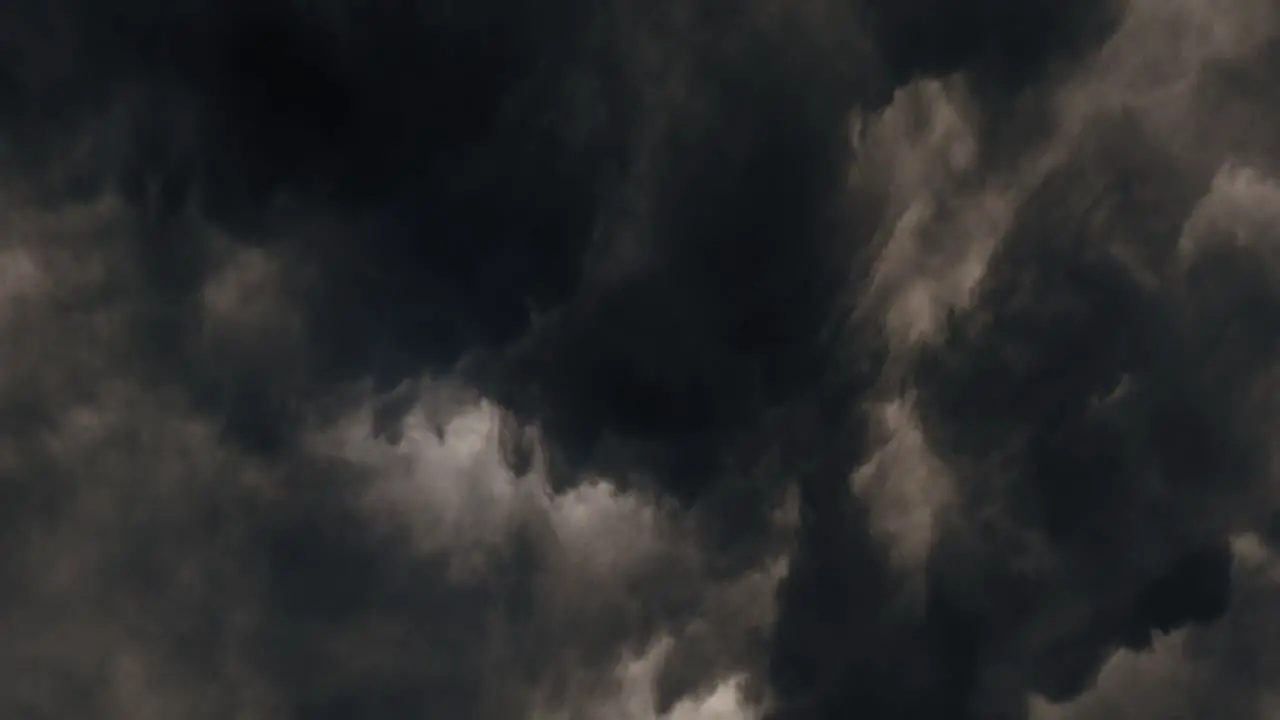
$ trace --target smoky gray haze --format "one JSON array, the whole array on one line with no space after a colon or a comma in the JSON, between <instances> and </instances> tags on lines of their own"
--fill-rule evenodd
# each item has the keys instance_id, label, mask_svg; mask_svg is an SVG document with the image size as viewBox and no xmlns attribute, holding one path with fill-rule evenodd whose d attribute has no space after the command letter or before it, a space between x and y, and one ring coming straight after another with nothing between
<instances>
[{"instance_id":1,"label":"smoky gray haze","mask_svg":"<svg viewBox=\"0 0 1280 720\"><path fill-rule=\"evenodd\" d=\"M0 2L0 717L28 720L1272 720L1280 716L1280 4L1264 0L6 0Z\"/></svg>"}]
</instances>

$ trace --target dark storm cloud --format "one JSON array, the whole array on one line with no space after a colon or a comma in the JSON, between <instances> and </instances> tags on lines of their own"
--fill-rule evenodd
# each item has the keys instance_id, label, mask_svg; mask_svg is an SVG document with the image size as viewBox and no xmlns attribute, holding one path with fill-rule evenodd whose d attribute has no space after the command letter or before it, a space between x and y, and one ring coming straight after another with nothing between
<instances>
[{"instance_id":1,"label":"dark storm cloud","mask_svg":"<svg viewBox=\"0 0 1280 720\"><path fill-rule=\"evenodd\" d=\"M0 9L0 211L0 474L4 479L4 708L11 716L337 718L1014 718L1040 711L1103 718L1124 691L1192 677L1185 708L1232 719L1263 711L1271 666L1236 673L1240 657L1270 657L1255 608L1267 598L1277 343L1274 148L1276 22L1262 1L918 2L483 2L18 2ZM1165 717L1165 706L1136 704L1138 716Z\"/></svg>"},{"instance_id":2,"label":"dark storm cloud","mask_svg":"<svg viewBox=\"0 0 1280 720\"><path fill-rule=\"evenodd\" d=\"M1222 165L1230 142L1237 162L1258 152L1241 114L1199 102L1220 75L1196 76L1200 66L1260 69L1254 45L1276 27L1245 3L1225 17L1188 3L1182 7L1136 6L1120 35L1064 85L1049 137L1025 167L975 169L963 102L957 115L953 88L934 86L896 97L893 111L873 122L868 142L911 142L912 152L872 152L896 162L883 247L868 300L886 308L891 344L915 359L888 363L889 379L909 390L887 415L890 441L855 478L890 553L909 552L922 536L933 543L924 572L924 607L875 561L856 561L869 553L859 535L830 543L841 549L806 590L799 590L803 553L794 568L778 632L778 681L797 701L778 716L1023 717L1028 692L1064 701L1088 687L1108 656L1120 647L1146 648L1154 634L1223 615L1230 591L1232 534L1258 524L1271 506L1274 348L1275 324L1274 262L1258 237L1272 234L1254 172ZM992 247L982 231L998 237L982 280L966 297L964 263ZM940 331L932 323L939 304L961 306ZM894 493L914 493L909 511L893 507ZM1188 33L1166 46L1157 28ZM1227 211L1221 197L1254 194ZM830 509L833 528L857 523ZM900 206L891 197L903 185L909 201ZM1160 716L1159 707L1136 704L1137 712ZM1209 126L1224 134L1195 140ZM1156 71L1161 56L1177 61ZM977 231L967 212L979 209Z\"/></svg>"},{"instance_id":3,"label":"dark storm cloud","mask_svg":"<svg viewBox=\"0 0 1280 720\"><path fill-rule=\"evenodd\" d=\"M376 407L366 389L344 390L308 411L301 447L264 453L236 441L172 376L156 374L138 339L151 320L138 269L125 252L135 229L125 205L107 202L46 215L16 208L7 218L1 263L7 283L0 319L15 342L4 345L5 492L7 679L0 697L8 715L60 717L373 717L448 714L458 717L597 716L636 694L641 709L663 655L703 657L708 666L668 670L673 702L745 667L769 624L774 569L764 568L726 579L708 579L685 522L660 501L621 493L602 480L553 496L536 466L518 480L500 462L500 415L445 381L421 380L395 446L374 437ZM288 303L256 249L241 250L210 277L193 345L219 339L221 357L235 357L239 340L288 331Z\"/></svg>"},{"instance_id":4,"label":"dark storm cloud","mask_svg":"<svg viewBox=\"0 0 1280 720\"><path fill-rule=\"evenodd\" d=\"M1175 250L1185 214L1207 186L1206 179L1163 164L1159 155L1123 126L1096 129L1100 147L1084 149L1031 194L993 258L974 304L949 331L942 347L929 352L918 380L925 433L959 477L961 513L983 519L997 505L991 528L984 519L955 533L974 537L953 540L943 533L931 578L939 612L959 613L953 633L983 627L976 642L1017 645L1028 640L1001 637L1023 612L1068 618L1065 627L1049 629L1027 650L974 648L976 653L1032 653L1020 663L1034 689L1057 699L1077 694L1111 643L1145 643L1148 629L1169 629L1190 620L1209 620L1224 609L1230 556L1225 546L1227 532L1210 499L1233 496L1233 485L1258 477L1256 441L1232 426L1238 398L1218 381L1201 377L1203 348L1181 314L1163 307L1160 296L1124 265L1126 252L1154 255L1156 277ZM1007 568L965 568L964 547L970 541L981 565L996 559ZM1102 188L1091 177L1094 163L1106 163ZM984 577L984 587L949 587L973 582Z\"/></svg>"}]
</instances>

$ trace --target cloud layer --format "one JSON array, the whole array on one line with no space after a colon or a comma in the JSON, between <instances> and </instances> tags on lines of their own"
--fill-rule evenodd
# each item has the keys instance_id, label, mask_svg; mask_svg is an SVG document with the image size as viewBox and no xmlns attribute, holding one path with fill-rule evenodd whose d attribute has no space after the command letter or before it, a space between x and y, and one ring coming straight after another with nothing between
<instances>
[{"instance_id":1,"label":"cloud layer","mask_svg":"<svg viewBox=\"0 0 1280 720\"><path fill-rule=\"evenodd\" d=\"M0 626L0 715L39 718L679 720L1271 718L1280 706L1275 629L1280 331L1280 14L1265 0L915 1L585 2L15 1L0 9Z\"/></svg>"}]
</instances>

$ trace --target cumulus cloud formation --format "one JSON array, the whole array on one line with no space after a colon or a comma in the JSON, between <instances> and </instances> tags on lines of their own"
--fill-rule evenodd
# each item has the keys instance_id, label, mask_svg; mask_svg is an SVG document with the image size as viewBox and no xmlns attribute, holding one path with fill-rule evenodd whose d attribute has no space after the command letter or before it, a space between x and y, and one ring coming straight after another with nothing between
<instances>
[{"instance_id":1,"label":"cumulus cloud formation","mask_svg":"<svg viewBox=\"0 0 1280 720\"><path fill-rule=\"evenodd\" d=\"M556 2L13 0L0 9L0 716L22 718L621 720L1107 720L1115 718L1262 720L1280 713L1280 645L1270 613L1280 595L1280 143L1280 14L1268 0L899 0Z\"/></svg>"}]
</instances>

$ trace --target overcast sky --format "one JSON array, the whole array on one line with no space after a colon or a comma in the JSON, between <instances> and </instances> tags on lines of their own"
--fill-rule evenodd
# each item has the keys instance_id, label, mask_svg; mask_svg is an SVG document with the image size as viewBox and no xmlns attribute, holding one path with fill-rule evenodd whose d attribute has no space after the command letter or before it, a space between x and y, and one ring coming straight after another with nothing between
<instances>
[{"instance_id":1,"label":"overcast sky","mask_svg":"<svg viewBox=\"0 0 1280 720\"><path fill-rule=\"evenodd\" d=\"M368 0L5 0L0 10L0 717L39 720L1273 720L1280 709L1280 281L1280 7L1271 0Z\"/></svg>"}]
</instances>

